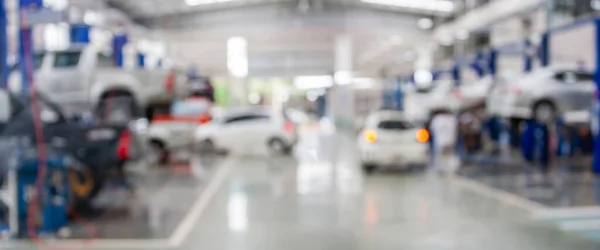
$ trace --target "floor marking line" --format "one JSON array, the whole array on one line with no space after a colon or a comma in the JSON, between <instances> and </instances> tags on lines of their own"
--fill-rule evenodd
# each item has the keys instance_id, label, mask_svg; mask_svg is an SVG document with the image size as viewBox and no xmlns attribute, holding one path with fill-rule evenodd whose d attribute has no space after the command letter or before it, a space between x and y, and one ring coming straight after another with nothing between
<instances>
[{"instance_id":1,"label":"floor marking line","mask_svg":"<svg viewBox=\"0 0 600 250\"><path fill-rule=\"evenodd\" d=\"M173 248L180 247L187 238L193 229L212 200L217 193L228 176L233 166L237 162L237 158L229 158L219 169L214 178L212 179L207 187L193 205L191 209L168 239L169 247Z\"/></svg>"},{"instance_id":2,"label":"floor marking line","mask_svg":"<svg viewBox=\"0 0 600 250\"><path fill-rule=\"evenodd\" d=\"M581 207L561 208L557 208L541 211L536 212L533 216L534 219L541 220L547 220L558 219L556 220L565 219L571 219L593 217L600 217L600 206L588 206L586 207Z\"/></svg>"},{"instance_id":3,"label":"floor marking line","mask_svg":"<svg viewBox=\"0 0 600 250\"><path fill-rule=\"evenodd\" d=\"M545 205L523 198L519 196L506 191L491 187L479 182L467 179L467 178L456 176L454 178L454 183L458 184L458 185L471 191L490 198L496 199L506 204L510 204L532 212L549 209Z\"/></svg>"},{"instance_id":4,"label":"floor marking line","mask_svg":"<svg viewBox=\"0 0 600 250\"><path fill-rule=\"evenodd\" d=\"M67 249L116 249L120 250L129 249L166 249L179 247L187 238L192 229L195 227L197 222L212 199L216 195L225 179L238 159L234 158L228 158L224 163L217 167L218 169L214 176L209 183L206 189L202 191L186 216L182 220L179 225L167 239L98 239L94 240L80 239L64 239L52 241L48 241L47 247L54 249L60 247ZM27 240L0 240L0 249L28 249L40 247Z\"/></svg>"},{"instance_id":5,"label":"floor marking line","mask_svg":"<svg viewBox=\"0 0 600 250\"><path fill-rule=\"evenodd\" d=\"M160 240L154 239L150 240L146 239L114 239L94 240L72 239L48 241L47 244L40 246L26 240L10 240L0 241L1 244L0 249L4 249L25 248L29 249L34 248L43 248L47 247L51 249L121 249L165 249L171 246L167 240Z\"/></svg>"},{"instance_id":6,"label":"floor marking line","mask_svg":"<svg viewBox=\"0 0 600 250\"><path fill-rule=\"evenodd\" d=\"M600 219L596 219L594 220L583 220L571 221L563 222L559 223L559 228L564 231L583 231L596 230L600 229Z\"/></svg>"}]
</instances>

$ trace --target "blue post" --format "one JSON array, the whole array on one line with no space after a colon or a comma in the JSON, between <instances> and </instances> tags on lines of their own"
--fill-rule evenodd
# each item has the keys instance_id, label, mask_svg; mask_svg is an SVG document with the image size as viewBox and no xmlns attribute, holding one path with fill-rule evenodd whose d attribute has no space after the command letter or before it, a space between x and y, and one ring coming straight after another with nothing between
<instances>
[{"instance_id":1,"label":"blue post","mask_svg":"<svg viewBox=\"0 0 600 250\"><path fill-rule=\"evenodd\" d=\"M531 54L532 45L531 41L528 39L527 38L524 42L524 46L525 50L523 54L524 54L524 72L531 72L531 71L533 68L533 64L534 56L532 52Z\"/></svg>"},{"instance_id":2,"label":"blue post","mask_svg":"<svg viewBox=\"0 0 600 250\"><path fill-rule=\"evenodd\" d=\"M27 27L21 26L20 32L19 47L19 53L21 61L20 68L22 76L22 93L28 93L30 88L33 83L33 79L29 78L33 76L33 72L28 73L28 71L34 71L34 66L33 61L35 60L33 54L33 46L32 31L32 27ZM19 9L21 12L26 11L34 11L39 9L43 7L43 0L20 0L19 5ZM24 17L20 14L21 18Z\"/></svg>"},{"instance_id":3,"label":"blue post","mask_svg":"<svg viewBox=\"0 0 600 250\"><path fill-rule=\"evenodd\" d=\"M5 1L0 1L0 60L2 60L0 63L0 69L2 72L2 79L0 79L0 88L6 89L8 84L8 77L10 73L7 63L7 59L8 55L7 48L8 40L6 26L7 28L7 18L5 6Z\"/></svg>"},{"instance_id":4,"label":"blue post","mask_svg":"<svg viewBox=\"0 0 600 250\"><path fill-rule=\"evenodd\" d=\"M488 57L488 67L489 73L493 78L496 74L497 70L497 51L494 49L490 49Z\"/></svg>"},{"instance_id":5,"label":"blue post","mask_svg":"<svg viewBox=\"0 0 600 250\"><path fill-rule=\"evenodd\" d=\"M595 19L594 22L596 34L596 49L595 54L596 60L594 80L596 84L597 93L600 88L600 19ZM596 130L596 135L594 139L593 160L592 172L596 174L600 174L600 136ZM596 94L596 103L595 108L593 111L596 119L600 120L600 95Z\"/></svg>"},{"instance_id":6,"label":"blue post","mask_svg":"<svg viewBox=\"0 0 600 250\"><path fill-rule=\"evenodd\" d=\"M456 63L452 69L451 74L452 74L452 78L454 82L454 85L457 86L460 84L461 76L460 68L460 64L458 63Z\"/></svg>"},{"instance_id":7,"label":"blue post","mask_svg":"<svg viewBox=\"0 0 600 250\"><path fill-rule=\"evenodd\" d=\"M144 68L145 66L145 55L143 53L139 53L138 51L137 58L137 66L140 68Z\"/></svg>"},{"instance_id":8,"label":"blue post","mask_svg":"<svg viewBox=\"0 0 600 250\"><path fill-rule=\"evenodd\" d=\"M395 79L394 86L394 93L395 107L393 107L397 110L403 110L403 106L404 98L401 86L402 81L400 77L399 77Z\"/></svg>"},{"instance_id":9,"label":"blue post","mask_svg":"<svg viewBox=\"0 0 600 250\"><path fill-rule=\"evenodd\" d=\"M542 36L539 49L538 50L538 56L542 67L546 67L550 64L549 45L550 41L549 40L549 33L547 32L542 35Z\"/></svg>"},{"instance_id":10,"label":"blue post","mask_svg":"<svg viewBox=\"0 0 600 250\"><path fill-rule=\"evenodd\" d=\"M473 62L471 62L470 67L475 71L476 75L480 78L484 76L486 72L485 72L483 64L484 57L483 54L484 53L478 52L475 57Z\"/></svg>"},{"instance_id":11,"label":"blue post","mask_svg":"<svg viewBox=\"0 0 600 250\"><path fill-rule=\"evenodd\" d=\"M75 24L70 26L70 40L72 44L86 44L90 43L90 34L91 26L86 24Z\"/></svg>"},{"instance_id":12,"label":"blue post","mask_svg":"<svg viewBox=\"0 0 600 250\"><path fill-rule=\"evenodd\" d=\"M128 42L128 38L126 34L118 34L113 37L112 45L113 53L113 57L115 66L119 67L123 67L124 63L124 53L123 49L124 47Z\"/></svg>"}]
</instances>

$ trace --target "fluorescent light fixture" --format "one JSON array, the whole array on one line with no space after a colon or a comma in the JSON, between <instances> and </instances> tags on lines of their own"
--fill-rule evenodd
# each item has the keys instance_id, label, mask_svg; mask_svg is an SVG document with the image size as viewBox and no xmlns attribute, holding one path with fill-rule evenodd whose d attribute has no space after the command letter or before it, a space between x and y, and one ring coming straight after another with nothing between
<instances>
[{"instance_id":1,"label":"fluorescent light fixture","mask_svg":"<svg viewBox=\"0 0 600 250\"><path fill-rule=\"evenodd\" d=\"M334 76L335 83L338 85L342 85L351 84L352 82L352 72L346 71L337 71Z\"/></svg>"},{"instance_id":2,"label":"fluorescent light fixture","mask_svg":"<svg viewBox=\"0 0 600 250\"><path fill-rule=\"evenodd\" d=\"M390 6L405 8L419 9L431 11L444 12L452 12L455 6L453 2L449 0L361 0L362 2Z\"/></svg>"},{"instance_id":3,"label":"fluorescent light fixture","mask_svg":"<svg viewBox=\"0 0 600 250\"><path fill-rule=\"evenodd\" d=\"M375 79L371 78L354 78L353 81L353 85L355 89L372 89L376 84Z\"/></svg>"},{"instance_id":4,"label":"fluorescent light fixture","mask_svg":"<svg viewBox=\"0 0 600 250\"><path fill-rule=\"evenodd\" d=\"M190 6L204 5L220 3L235 1L236 0L185 0L185 3Z\"/></svg>"},{"instance_id":5,"label":"fluorescent light fixture","mask_svg":"<svg viewBox=\"0 0 600 250\"><path fill-rule=\"evenodd\" d=\"M233 37L228 39L227 44L227 64L229 72L232 76L238 77L242 78L248 76L248 65L247 44L247 40L243 37Z\"/></svg>"},{"instance_id":6,"label":"fluorescent light fixture","mask_svg":"<svg viewBox=\"0 0 600 250\"><path fill-rule=\"evenodd\" d=\"M332 76L328 75L323 75L321 76L298 76L294 78L294 86L298 89L314 89L325 88L333 86L333 80Z\"/></svg>"},{"instance_id":7,"label":"fluorescent light fixture","mask_svg":"<svg viewBox=\"0 0 600 250\"><path fill-rule=\"evenodd\" d=\"M431 72L427 70L417 70L414 74L414 78L416 83L419 84L423 84L425 85L431 83L433 79L433 76Z\"/></svg>"}]
</instances>

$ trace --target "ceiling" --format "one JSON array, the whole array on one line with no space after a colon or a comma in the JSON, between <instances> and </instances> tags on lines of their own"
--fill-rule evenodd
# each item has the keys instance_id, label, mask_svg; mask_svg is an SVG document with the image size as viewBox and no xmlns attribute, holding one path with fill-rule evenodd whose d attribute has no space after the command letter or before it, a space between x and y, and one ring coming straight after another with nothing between
<instances>
[{"instance_id":1,"label":"ceiling","mask_svg":"<svg viewBox=\"0 0 600 250\"><path fill-rule=\"evenodd\" d=\"M348 34L353 38L354 69L375 74L382 72L410 71L415 57L414 46L425 44L430 40L430 31L419 29L416 22L421 18L445 14L438 12L370 4L355 0L190 0L187 1L223 1L219 3L190 6L183 0L106 0L109 5L123 11L135 21L151 30L152 38L165 41L174 59L195 65L202 71L218 75L227 74L226 40L235 36L242 36L248 40L249 74L253 76L285 76L330 74L334 73L334 46L337 35Z\"/></svg>"}]
</instances>

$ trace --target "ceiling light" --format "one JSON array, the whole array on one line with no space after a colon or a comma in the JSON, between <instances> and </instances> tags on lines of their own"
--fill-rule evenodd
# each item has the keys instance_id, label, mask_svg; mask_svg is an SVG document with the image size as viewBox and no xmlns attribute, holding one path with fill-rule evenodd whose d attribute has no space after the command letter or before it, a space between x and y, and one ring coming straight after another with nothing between
<instances>
[{"instance_id":1,"label":"ceiling light","mask_svg":"<svg viewBox=\"0 0 600 250\"><path fill-rule=\"evenodd\" d=\"M227 63L228 69L230 74L236 77L246 77L248 74L248 65L247 44L247 40L243 37L232 37L227 40Z\"/></svg>"},{"instance_id":2,"label":"ceiling light","mask_svg":"<svg viewBox=\"0 0 600 250\"><path fill-rule=\"evenodd\" d=\"M405 8L420 9L431 11L446 12L452 12L455 7L453 2L449 0L360 0L363 2L367 3L385 5Z\"/></svg>"},{"instance_id":3,"label":"ceiling light","mask_svg":"<svg viewBox=\"0 0 600 250\"><path fill-rule=\"evenodd\" d=\"M235 1L233 0L185 0L185 3L190 6L204 5L209 4L213 4L227 2Z\"/></svg>"},{"instance_id":4,"label":"ceiling light","mask_svg":"<svg viewBox=\"0 0 600 250\"><path fill-rule=\"evenodd\" d=\"M293 83L294 81L294 86L298 89L315 89L331 87L333 84L333 80L332 76L328 75L323 75L321 76L298 76L294 78Z\"/></svg>"},{"instance_id":5,"label":"ceiling light","mask_svg":"<svg viewBox=\"0 0 600 250\"><path fill-rule=\"evenodd\" d=\"M340 85L344 85L352 83L352 72L346 71L336 71L334 75L334 80L336 84Z\"/></svg>"},{"instance_id":6,"label":"ceiling light","mask_svg":"<svg viewBox=\"0 0 600 250\"><path fill-rule=\"evenodd\" d=\"M418 20L417 25L419 28L427 30L427 29L431 29L433 27L433 23L432 19L428 18L422 18Z\"/></svg>"},{"instance_id":7,"label":"ceiling light","mask_svg":"<svg viewBox=\"0 0 600 250\"><path fill-rule=\"evenodd\" d=\"M421 84L427 84L432 82L433 78L433 76L431 72L427 70L417 70L414 74L414 78L416 83Z\"/></svg>"}]
</instances>

